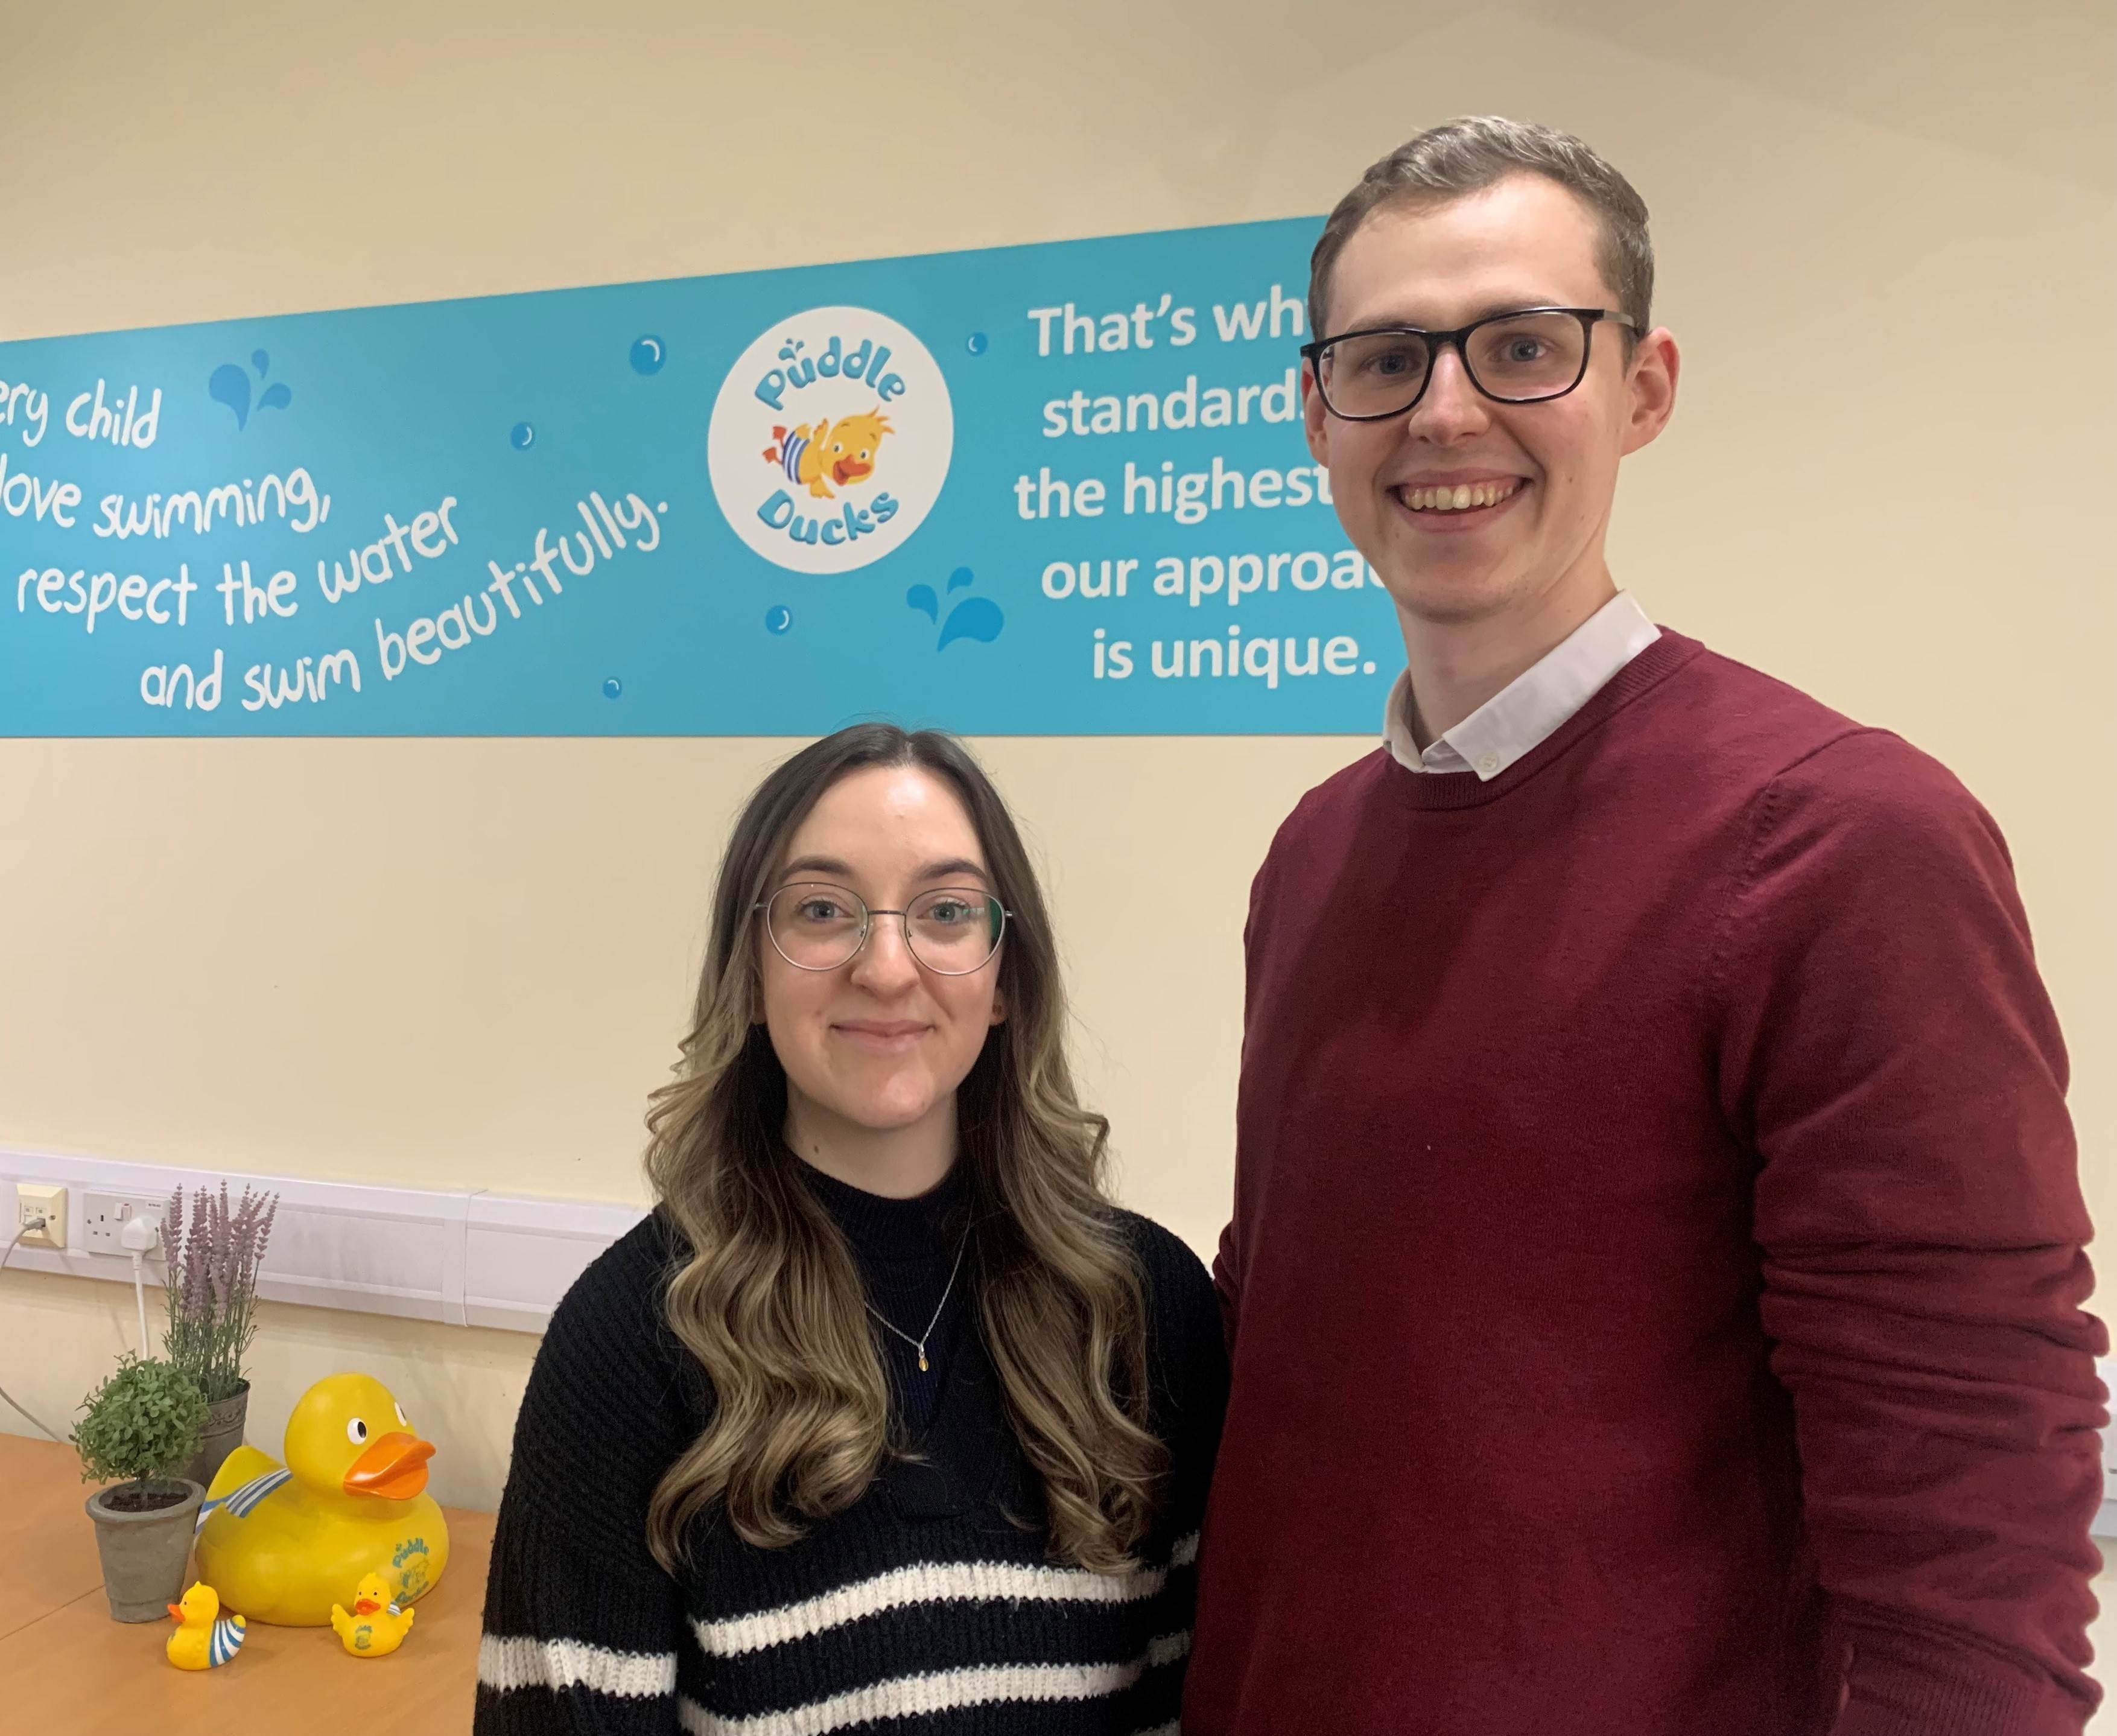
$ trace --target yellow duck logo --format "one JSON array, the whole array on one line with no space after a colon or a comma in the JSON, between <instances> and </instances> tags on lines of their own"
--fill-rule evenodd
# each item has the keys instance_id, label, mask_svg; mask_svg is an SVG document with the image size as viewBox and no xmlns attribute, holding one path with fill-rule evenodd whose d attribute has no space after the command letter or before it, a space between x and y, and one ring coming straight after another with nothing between
<instances>
[{"instance_id":1,"label":"yellow duck logo","mask_svg":"<svg viewBox=\"0 0 2117 1736\"><path fill-rule=\"evenodd\" d=\"M202 1513L196 1549L201 1572L251 1619L280 1625L321 1627L333 1622L334 1598L372 1574L381 1579L384 1600L408 1604L433 1586L446 1565L450 1543L445 1517L426 1487L432 1445L417 1437L389 1389L367 1374L339 1374L320 1381L297 1401L285 1431L284 1467L248 1445L238 1447L216 1474Z\"/></svg>"},{"instance_id":2,"label":"yellow duck logo","mask_svg":"<svg viewBox=\"0 0 2117 1736\"><path fill-rule=\"evenodd\" d=\"M763 452L766 462L780 467L790 480L806 486L811 496L835 499L831 483L842 487L864 482L872 478L881 440L893 431L879 407L876 410L788 428L775 426L772 431L774 444Z\"/></svg>"},{"instance_id":3,"label":"yellow duck logo","mask_svg":"<svg viewBox=\"0 0 2117 1736\"><path fill-rule=\"evenodd\" d=\"M381 1657L394 1651L412 1627L417 1611L390 1600L385 1584L380 1574L370 1573L360 1581L351 1614L335 1603L331 1609L331 1623L348 1655L362 1657Z\"/></svg>"},{"instance_id":4,"label":"yellow duck logo","mask_svg":"<svg viewBox=\"0 0 2117 1736\"><path fill-rule=\"evenodd\" d=\"M211 1586L197 1581L187 1591L180 1601L167 1606L178 1628L168 1640L164 1653L170 1663L181 1669L200 1671L218 1667L231 1660L247 1639L247 1624L242 1615L221 1616L219 1596Z\"/></svg>"}]
</instances>

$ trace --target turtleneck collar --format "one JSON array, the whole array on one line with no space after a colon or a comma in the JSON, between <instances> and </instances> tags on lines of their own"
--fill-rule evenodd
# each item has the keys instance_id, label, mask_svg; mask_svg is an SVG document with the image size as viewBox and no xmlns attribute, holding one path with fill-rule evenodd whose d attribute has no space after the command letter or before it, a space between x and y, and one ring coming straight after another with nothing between
<instances>
[{"instance_id":1,"label":"turtleneck collar","mask_svg":"<svg viewBox=\"0 0 2117 1736\"><path fill-rule=\"evenodd\" d=\"M935 1187L922 1195L905 1198L880 1196L836 1179L789 1153L814 1196L831 1215L863 1262L894 1264L953 1256L962 1234L969 1190L966 1166L959 1161Z\"/></svg>"}]
</instances>

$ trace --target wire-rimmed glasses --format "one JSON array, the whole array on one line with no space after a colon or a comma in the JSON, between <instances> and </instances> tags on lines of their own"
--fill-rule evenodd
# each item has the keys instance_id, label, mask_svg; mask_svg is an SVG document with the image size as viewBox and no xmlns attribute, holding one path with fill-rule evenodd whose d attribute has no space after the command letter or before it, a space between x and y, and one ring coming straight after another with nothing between
<instances>
[{"instance_id":1,"label":"wire-rimmed glasses","mask_svg":"<svg viewBox=\"0 0 2117 1736\"><path fill-rule=\"evenodd\" d=\"M1444 348L1454 347L1474 389L1494 401L1512 404L1542 402L1566 395L1584 378L1594 326L1605 321L1636 332L1635 323L1620 313L1604 309L1549 307L1506 312L1448 331L1399 326L1355 330L1303 345L1300 353L1309 361L1326 409L1344 421L1377 421L1405 413L1418 403L1432 376L1435 360Z\"/></svg>"},{"instance_id":2,"label":"wire-rimmed glasses","mask_svg":"<svg viewBox=\"0 0 2117 1736\"><path fill-rule=\"evenodd\" d=\"M982 968L996 954L1009 914L994 895L980 888L946 887L923 892L899 910L872 908L851 889L829 883L803 881L783 886L753 907L763 914L768 939L782 957L798 969L817 972L833 970L850 963L865 945L877 916L896 916L902 924L908 951L920 966L939 975L965 976Z\"/></svg>"}]
</instances>

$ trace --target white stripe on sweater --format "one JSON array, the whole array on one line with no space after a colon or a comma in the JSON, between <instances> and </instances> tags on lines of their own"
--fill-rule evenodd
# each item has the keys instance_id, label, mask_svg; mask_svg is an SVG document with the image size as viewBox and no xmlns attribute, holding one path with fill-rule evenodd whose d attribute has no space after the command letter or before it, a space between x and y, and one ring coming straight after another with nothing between
<instances>
[{"instance_id":1,"label":"white stripe on sweater","mask_svg":"<svg viewBox=\"0 0 2117 1736\"><path fill-rule=\"evenodd\" d=\"M1010 1600L1123 1603L1153 1597L1166 1583L1168 1569L1146 1567L1123 1575L1105 1575L1086 1570L983 1562L927 1563L896 1569L811 1598L761 1612L716 1621L693 1620L701 1648L710 1656L731 1656L791 1642L888 1611L925 1603ZM1171 1567L1187 1566L1196 1558L1198 1540L1195 1533L1178 1540L1171 1551Z\"/></svg>"},{"instance_id":2,"label":"white stripe on sweater","mask_svg":"<svg viewBox=\"0 0 2117 1736\"><path fill-rule=\"evenodd\" d=\"M539 1686L556 1690L577 1685L616 1697L644 1698L670 1695L675 1691L677 1662L676 1653L625 1652L576 1640L486 1635L480 1642L477 1678L481 1685L500 1692Z\"/></svg>"},{"instance_id":3,"label":"white stripe on sweater","mask_svg":"<svg viewBox=\"0 0 2117 1736\"><path fill-rule=\"evenodd\" d=\"M1133 1685L1147 1669L1180 1660L1190 1649L1188 1631L1155 1638L1142 1657L1128 1663L1091 1665L1019 1664L964 1669L897 1678L800 1706L739 1718L722 1717L685 1697L678 1697L680 1723L688 1736L828 1736L833 1731L891 1719L926 1716L994 1702L1081 1701L1116 1694Z\"/></svg>"}]
</instances>

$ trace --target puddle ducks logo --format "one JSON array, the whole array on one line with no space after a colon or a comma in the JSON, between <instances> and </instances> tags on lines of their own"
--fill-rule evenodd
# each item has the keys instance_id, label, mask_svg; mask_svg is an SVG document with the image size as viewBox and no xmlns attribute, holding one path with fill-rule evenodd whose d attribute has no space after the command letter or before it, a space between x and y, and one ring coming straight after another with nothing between
<instances>
[{"instance_id":1,"label":"puddle ducks logo","mask_svg":"<svg viewBox=\"0 0 2117 1736\"><path fill-rule=\"evenodd\" d=\"M867 566L902 545L923 520L945 482L952 450L952 410L944 379L926 346L900 323L867 309L832 307L813 309L776 323L749 344L731 368L717 396L708 436L709 476L717 501L731 526L749 547L779 567L811 574L839 574Z\"/></svg>"}]
</instances>

